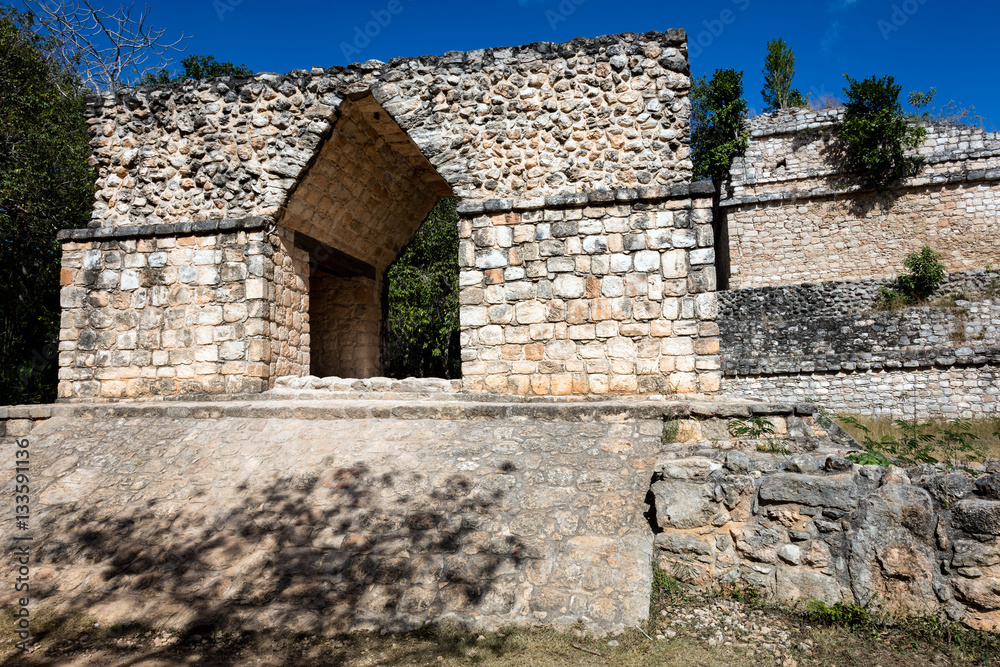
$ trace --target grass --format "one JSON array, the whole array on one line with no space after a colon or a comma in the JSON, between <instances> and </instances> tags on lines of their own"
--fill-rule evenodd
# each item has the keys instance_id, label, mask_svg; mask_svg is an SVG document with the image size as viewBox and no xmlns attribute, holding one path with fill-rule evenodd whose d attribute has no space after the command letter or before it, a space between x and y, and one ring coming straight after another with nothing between
<instances>
[{"instance_id":1,"label":"grass","mask_svg":"<svg viewBox=\"0 0 1000 667\"><path fill-rule=\"evenodd\" d=\"M1000 417L990 419L978 419L968 420L974 440L984 447L986 457L993 458L1000 458L1000 439L994 434L1000 430ZM870 431L868 435L873 439L877 441L887 436L899 440L904 434L902 429L896 424L892 418L884 417L854 417L856 421ZM849 423L837 422L859 442L863 440L865 434L862 430ZM931 423L940 428L948 424L947 420L933 420ZM944 453L938 449L931 452L940 458Z\"/></svg>"},{"instance_id":2,"label":"grass","mask_svg":"<svg viewBox=\"0 0 1000 667\"><path fill-rule=\"evenodd\" d=\"M491 633L449 626L436 626L405 634L356 633L331 637L278 632L182 634L156 631L137 626L99 627L86 614L61 617L39 609L32 617L40 648L26 657L13 650L13 617L9 610L0 615L0 662L1 666L118 667L132 666L161 667L197 664L272 667L342 665L346 667L411 666L550 667L578 665L717 667L759 667L763 664L838 667L911 667L915 665L1000 666L1000 636L975 632L932 619L909 619L888 623L852 606L804 605L797 611L765 602L756 591L736 585L727 595L712 599L693 594L666 573L656 575L657 594L645 631L654 636L672 626L679 634L668 640L650 640L637 628L611 638L584 636L582 632L508 627ZM670 624L673 619L694 618L692 612L725 598L756 624L788 630L790 648L777 659L762 644L708 646L705 638L713 632L695 620L689 630Z\"/></svg>"}]
</instances>

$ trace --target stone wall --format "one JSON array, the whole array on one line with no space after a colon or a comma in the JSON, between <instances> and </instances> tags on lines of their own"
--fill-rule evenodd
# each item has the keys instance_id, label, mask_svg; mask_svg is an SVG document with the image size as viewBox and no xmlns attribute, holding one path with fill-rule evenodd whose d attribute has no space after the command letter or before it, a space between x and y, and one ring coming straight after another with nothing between
<instances>
[{"instance_id":1,"label":"stone wall","mask_svg":"<svg viewBox=\"0 0 1000 667\"><path fill-rule=\"evenodd\" d=\"M728 376L723 379L723 394L769 401L816 401L831 412L919 420L938 418L952 419L996 418L1000 410L1000 367L995 361L991 364L931 366L908 369L895 369L818 372L807 372L785 375Z\"/></svg>"},{"instance_id":2,"label":"stone wall","mask_svg":"<svg viewBox=\"0 0 1000 667\"><path fill-rule=\"evenodd\" d=\"M378 375L381 369L381 290L374 280L361 277L339 277L319 272L310 281L311 327L311 374L321 377L366 378Z\"/></svg>"},{"instance_id":3,"label":"stone wall","mask_svg":"<svg viewBox=\"0 0 1000 667\"><path fill-rule=\"evenodd\" d=\"M775 458L733 449L725 451L677 445L657 463L652 488L660 531L655 538L657 564L681 580L705 588L754 585L770 598L786 603L801 603L815 598L827 603L856 602L872 610L896 615L945 616L983 630L1000 631L1000 460L973 466L973 472L939 470L929 466L902 469L855 465L839 456L809 454Z\"/></svg>"},{"instance_id":4,"label":"stone wall","mask_svg":"<svg viewBox=\"0 0 1000 667\"><path fill-rule=\"evenodd\" d=\"M254 228L197 234L188 232L134 239L107 238L63 244L59 389L60 398L114 398L185 393L240 393L264 390L269 376L270 332L275 294L273 252L265 228Z\"/></svg>"},{"instance_id":5,"label":"stone wall","mask_svg":"<svg viewBox=\"0 0 1000 667\"><path fill-rule=\"evenodd\" d=\"M170 230L252 219L274 224L272 284L267 287L270 349L259 352L268 369L247 372L247 383L210 384L229 393L268 387L274 377L332 372L338 375L377 375L383 372L378 351L384 274L441 196L458 195L463 237L463 357L470 390L541 394L716 392L719 384L715 314L714 256L707 188L690 184L688 69L684 31L613 36L369 63L347 67L173 84L89 100L88 113L98 174L96 207L90 229L62 233L71 242L165 236ZM330 298L322 273L374 283L374 303ZM115 386L67 390L67 396L124 395ZM252 277L245 291L260 294L264 283ZM198 388L187 383L174 389L187 393ZM313 286L324 292L319 300L309 295ZM130 395L143 395L144 387L137 384Z\"/></svg>"},{"instance_id":6,"label":"stone wall","mask_svg":"<svg viewBox=\"0 0 1000 667\"><path fill-rule=\"evenodd\" d=\"M295 234L284 228L278 227L268 238L273 254L273 278L269 285L266 281L266 275L260 283L248 282L247 289L254 296L259 284L268 303L270 314L269 330L270 344L270 363L267 386L273 386L273 377L309 374L311 365L310 280L311 267L308 253L295 246Z\"/></svg>"},{"instance_id":7,"label":"stone wall","mask_svg":"<svg viewBox=\"0 0 1000 667\"><path fill-rule=\"evenodd\" d=\"M1000 385L997 380L1000 363L1000 302L994 299L957 300L950 306L923 306L894 311L874 311L872 307L879 288L889 285L891 281L870 280L811 284L720 292L720 330L725 393L778 401L816 400L832 411L900 417L989 417L1000 413ZM944 299L953 290L971 292L979 285L988 293L995 278L986 272L952 274L935 298Z\"/></svg>"},{"instance_id":8,"label":"stone wall","mask_svg":"<svg viewBox=\"0 0 1000 667\"><path fill-rule=\"evenodd\" d=\"M705 193L685 196L656 202L614 203L525 209L493 210L463 217L460 235L460 265L463 378L467 390L544 395L627 393L715 393L720 383L711 202Z\"/></svg>"},{"instance_id":9,"label":"stone wall","mask_svg":"<svg viewBox=\"0 0 1000 667\"><path fill-rule=\"evenodd\" d=\"M1000 138L995 133L955 126L928 126L928 138L914 154L924 161L920 172L884 195L844 186L850 179L839 169L834 125L842 116L842 110L815 111L797 110L759 117L750 121L751 141L744 157L736 159L721 207L727 220L731 274L727 285L736 289L810 282L887 277L899 274L904 256L926 244L940 252L949 271L973 270L1000 263L995 237L1000 173Z\"/></svg>"},{"instance_id":10,"label":"stone wall","mask_svg":"<svg viewBox=\"0 0 1000 667\"><path fill-rule=\"evenodd\" d=\"M99 174L94 226L122 226L258 216L279 217L343 109L343 102L370 93L383 110L377 111L403 129L421 153L461 199L480 200L501 197L540 197L568 193L687 183L691 174L688 143L689 75L685 32L675 29L664 33L626 34L575 40L563 44L541 43L509 48L496 48L336 67L176 84L137 90L120 100L112 97L91 99L88 115L94 132L95 161Z\"/></svg>"},{"instance_id":11,"label":"stone wall","mask_svg":"<svg viewBox=\"0 0 1000 667\"><path fill-rule=\"evenodd\" d=\"M419 400L391 398L375 392L337 400L291 389L286 401L269 394L246 401L157 401L44 406L48 417L29 433L32 475L32 606L60 613L84 612L101 624L137 622L167 628L263 629L333 633L359 629L409 630L429 622L454 622L492 629L509 624L583 627L598 633L621 632L648 617L653 547L647 493L667 423L673 436L690 444L724 431L726 418L764 413L781 423L783 440L794 446L830 445L823 431L813 426L810 407L658 401L514 402L497 396L481 403L442 393ZM0 455L9 455L15 438L0 439ZM9 558L0 570L4 583L13 576ZM26 417L19 408L0 413L0 417ZM10 540L12 527L0 525L0 538ZM0 604L17 594L6 584ZM1 490L11 494L14 481L9 478Z\"/></svg>"}]
</instances>

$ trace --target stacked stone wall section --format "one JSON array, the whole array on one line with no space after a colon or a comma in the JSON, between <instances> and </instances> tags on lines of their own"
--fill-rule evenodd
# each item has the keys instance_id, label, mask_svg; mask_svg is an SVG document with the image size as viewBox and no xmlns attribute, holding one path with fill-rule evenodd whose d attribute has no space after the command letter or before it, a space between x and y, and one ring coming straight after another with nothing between
<instances>
[{"instance_id":1,"label":"stacked stone wall section","mask_svg":"<svg viewBox=\"0 0 1000 667\"><path fill-rule=\"evenodd\" d=\"M720 381L716 316L717 307L710 199L689 198L654 202L503 211L462 217L460 233L460 292L464 383L467 390L543 395L630 393L715 393Z\"/></svg>"},{"instance_id":2,"label":"stacked stone wall section","mask_svg":"<svg viewBox=\"0 0 1000 667\"><path fill-rule=\"evenodd\" d=\"M998 227L998 194L1000 190L1000 135L969 126L927 125L927 139L911 155L921 160L920 172L884 193L859 192L839 165L839 150L835 125L843 116L843 110L781 112L749 121L752 138L745 155L734 162L721 207L726 217L730 242L731 288L746 288L823 281L889 277L898 273L907 254L927 244L941 253L949 271L969 271L1000 262L995 238Z\"/></svg>"},{"instance_id":3,"label":"stacked stone wall section","mask_svg":"<svg viewBox=\"0 0 1000 667\"><path fill-rule=\"evenodd\" d=\"M461 198L531 197L689 182L691 173L688 132L690 80L684 31L671 30L665 33L623 34L558 44L544 43L369 63L357 65L174 84L129 92L125 101L110 97L91 99L88 112L98 175L93 225L102 227L255 216L278 218L321 145L328 139L345 99L370 93Z\"/></svg>"}]
</instances>

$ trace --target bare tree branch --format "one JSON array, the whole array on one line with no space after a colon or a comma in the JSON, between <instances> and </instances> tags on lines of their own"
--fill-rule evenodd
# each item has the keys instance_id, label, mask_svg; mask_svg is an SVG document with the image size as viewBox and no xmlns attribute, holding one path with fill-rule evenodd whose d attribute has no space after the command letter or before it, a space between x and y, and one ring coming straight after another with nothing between
<instances>
[{"instance_id":1,"label":"bare tree branch","mask_svg":"<svg viewBox=\"0 0 1000 667\"><path fill-rule=\"evenodd\" d=\"M86 87L96 92L114 91L137 84L147 72L163 69L172 62L171 53L184 51L181 42L186 38L184 34L172 42L165 38L166 29L151 27L148 22L150 11L149 5L136 14L135 4L123 5L112 11L96 6L89 0L21 0L41 28L54 40L53 55L77 71Z\"/></svg>"}]
</instances>

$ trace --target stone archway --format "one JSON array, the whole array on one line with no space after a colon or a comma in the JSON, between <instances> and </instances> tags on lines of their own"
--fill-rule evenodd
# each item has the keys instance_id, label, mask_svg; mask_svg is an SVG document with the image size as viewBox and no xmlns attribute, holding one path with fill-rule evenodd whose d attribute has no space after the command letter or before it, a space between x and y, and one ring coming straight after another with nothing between
<instances>
[{"instance_id":1,"label":"stone archway","mask_svg":"<svg viewBox=\"0 0 1000 667\"><path fill-rule=\"evenodd\" d=\"M331 133L291 196L279 223L292 274L286 277L276 292L272 320L277 375L304 374L364 378L382 374L383 290L386 272L439 199L453 192L406 134L369 94L344 101ZM284 296L290 285L300 285L308 297L298 301Z\"/></svg>"}]
</instances>

